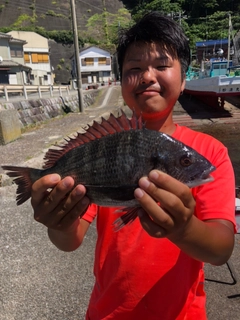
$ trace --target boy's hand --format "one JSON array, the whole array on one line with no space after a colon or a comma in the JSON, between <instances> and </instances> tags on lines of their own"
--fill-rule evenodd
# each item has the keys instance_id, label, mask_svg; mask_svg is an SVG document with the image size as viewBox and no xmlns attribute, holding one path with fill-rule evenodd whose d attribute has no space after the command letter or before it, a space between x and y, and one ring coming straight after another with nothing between
<instances>
[{"instance_id":1,"label":"boy's hand","mask_svg":"<svg viewBox=\"0 0 240 320\"><path fill-rule=\"evenodd\" d=\"M40 179L35 182L32 187L32 195L31 202L34 212L34 216L35 220L43 224L50 229L69 232L73 227L78 225L77 221L87 208L89 204L89 199L85 196L86 190L83 185L77 185L74 189L74 180L70 177L66 177L63 179L57 174L51 174Z\"/></svg>"},{"instance_id":2,"label":"boy's hand","mask_svg":"<svg viewBox=\"0 0 240 320\"><path fill-rule=\"evenodd\" d=\"M135 191L135 196L144 210L140 210L140 220L143 227L151 236L159 238L166 237L173 241L176 240L185 233L193 215L195 206L195 201L189 188L189 187L180 182L168 175L159 171L155 170L150 172L149 176L140 179L139 186Z\"/></svg>"}]
</instances>

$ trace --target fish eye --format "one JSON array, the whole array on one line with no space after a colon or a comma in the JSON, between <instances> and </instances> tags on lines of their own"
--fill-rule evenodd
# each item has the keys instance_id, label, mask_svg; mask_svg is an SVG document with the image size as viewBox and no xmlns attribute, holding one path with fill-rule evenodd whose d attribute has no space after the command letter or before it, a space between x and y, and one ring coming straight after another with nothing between
<instances>
[{"instance_id":1,"label":"fish eye","mask_svg":"<svg viewBox=\"0 0 240 320\"><path fill-rule=\"evenodd\" d=\"M180 163L183 167L187 167L191 165L192 164L192 160L191 157L187 156L189 155L185 155L180 158Z\"/></svg>"}]
</instances>

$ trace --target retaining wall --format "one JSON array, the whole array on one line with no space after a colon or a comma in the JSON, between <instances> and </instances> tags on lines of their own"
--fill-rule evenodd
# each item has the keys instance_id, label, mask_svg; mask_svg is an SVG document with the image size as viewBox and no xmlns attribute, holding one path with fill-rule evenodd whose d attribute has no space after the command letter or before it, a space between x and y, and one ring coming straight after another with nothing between
<instances>
[{"instance_id":1,"label":"retaining wall","mask_svg":"<svg viewBox=\"0 0 240 320\"><path fill-rule=\"evenodd\" d=\"M63 114L67 112L79 112L78 95L44 99L44 98L33 100L25 100L13 102L4 102L0 103L0 113L2 112L3 117L0 116L0 144L5 144L16 139L20 137L21 131L15 128L22 128L26 126L52 118ZM84 108L93 104L99 92L98 90L94 90L84 93L83 96ZM15 113L15 117L12 115ZM15 122L12 120L15 119Z\"/></svg>"}]
</instances>

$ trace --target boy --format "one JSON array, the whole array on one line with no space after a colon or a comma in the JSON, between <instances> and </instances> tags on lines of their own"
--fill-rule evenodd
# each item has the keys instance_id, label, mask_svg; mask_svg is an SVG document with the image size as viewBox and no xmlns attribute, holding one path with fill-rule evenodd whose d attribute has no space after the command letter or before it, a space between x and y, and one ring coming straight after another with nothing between
<instances>
[{"instance_id":1,"label":"boy","mask_svg":"<svg viewBox=\"0 0 240 320\"><path fill-rule=\"evenodd\" d=\"M146 15L119 38L119 44L117 49L123 97L128 106L138 114L141 114L147 128L164 132L189 145L210 160L217 169L213 174L214 181L191 189L164 173L154 170L148 176L140 179L139 186L135 191L135 196L142 208L137 220L117 232L113 231L112 224L116 219L115 208L102 208L92 204L88 209L89 201L85 194L85 186L79 185L74 188L74 181L70 176L62 180L57 174L49 175L35 182L32 191L32 203L35 219L47 226L50 240L61 250L69 251L77 249L81 244L90 224L97 215L98 237L96 247L94 271L96 279L86 317L91 320L106 319L143 320L206 319L203 267L203 262L221 265L229 259L234 245L234 214L235 186L233 170L226 149L220 142L209 136L174 124L172 116L173 108L185 84L185 75L189 62L189 48L187 40L178 24L155 11ZM86 211L82 219L78 217ZM51 192L46 191L53 187Z\"/></svg>"}]
</instances>

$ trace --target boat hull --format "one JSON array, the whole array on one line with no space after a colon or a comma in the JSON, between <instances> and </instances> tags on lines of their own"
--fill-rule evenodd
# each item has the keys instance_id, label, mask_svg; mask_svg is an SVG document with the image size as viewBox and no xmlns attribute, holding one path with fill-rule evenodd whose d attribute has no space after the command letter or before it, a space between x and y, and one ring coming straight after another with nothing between
<instances>
[{"instance_id":1,"label":"boat hull","mask_svg":"<svg viewBox=\"0 0 240 320\"><path fill-rule=\"evenodd\" d=\"M199 96L203 95L204 96L209 96L224 97L229 96L240 95L240 76L232 76L226 77L228 76L218 76L214 77L211 77L207 78L186 80L186 83L184 92L194 95Z\"/></svg>"},{"instance_id":2,"label":"boat hull","mask_svg":"<svg viewBox=\"0 0 240 320\"><path fill-rule=\"evenodd\" d=\"M184 92L191 95L195 96L206 104L212 107L217 108L224 108L225 97L230 96L236 96L240 95L240 76L217 76L198 79L200 78L188 80L187 78Z\"/></svg>"}]
</instances>

